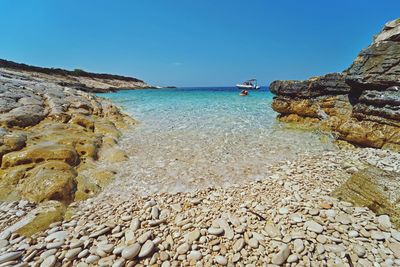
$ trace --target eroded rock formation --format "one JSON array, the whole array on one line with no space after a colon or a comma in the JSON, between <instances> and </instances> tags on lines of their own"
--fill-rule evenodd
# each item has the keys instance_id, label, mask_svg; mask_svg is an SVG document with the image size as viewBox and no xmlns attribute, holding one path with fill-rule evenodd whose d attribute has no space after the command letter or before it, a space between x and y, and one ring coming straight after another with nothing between
<instances>
[{"instance_id":1,"label":"eroded rock formation","mask_svg":"<svg viewBox=\"0 0 400 267\"><path fill-rule=\"evenodd\" d=\"M60 85L57 78L49 79L41 74L36 75L23 71L19 72L0 69L0 200L12 200L22 198L38 203L54 200L66 203L76 200L90 197L97 193L109 182L113 175L113 171L96 166L97 160L124 160L125 156L124 152L117 147L117 141L120 135L120 129L133 123L132 119L122 114L117 107L106 101L87 93L65 86Z\"/></svg>"},{"instance_id":2,"label":"eroded rock formation","mask_svg":"<svg viewBox=\"0 0 400 267\"><path fill-rule=\"evenodd\" d=\"M270 85L270 89L276 96L273 102L273 109L280 113L279 117L280 121L303 123L310 125L317 125L332 130L337 133L339 138L358 145L380 148L386 148L400 151L400 18L386 24L381 32L375 37L372 44L361 52L350 67L342 73L333 73L303 81L275 81Z\"/></svg>"}]
</instances>

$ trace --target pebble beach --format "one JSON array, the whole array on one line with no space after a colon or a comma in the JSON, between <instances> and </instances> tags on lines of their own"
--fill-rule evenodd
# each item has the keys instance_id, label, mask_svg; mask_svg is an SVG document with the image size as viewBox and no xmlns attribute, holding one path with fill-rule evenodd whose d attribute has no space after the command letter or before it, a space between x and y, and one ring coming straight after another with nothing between
<instances>
[{"instance_id":1,"label":"pebble beach","mask_svg":"<svg viewBox=\"0 0 400 267\"><path fill-rule=\"evenodd\" d=\"M330 197L330 193L353 172L369 164L399 172L399 155L388 151L372 149L354 149L350 151L328 152L315 156L305 154L298 160L281 162L272 167L272 175L259 181L223 187L212 187L185 193L168 193L152 194L144 197L134 193L118 195L110 188L94 198L71 204L74 211L70 219L51 224L47 230L27 238L7 231L1 233L0 242L2 254L0 258L2 266L212 266L400 266L400 234L392 224L389 215L377 216L367 208L354 206L350 203ZM21 201L1 205L2 214L1 221L3 225L36 206L32 203Z\"/></svg>"}]
</instances>

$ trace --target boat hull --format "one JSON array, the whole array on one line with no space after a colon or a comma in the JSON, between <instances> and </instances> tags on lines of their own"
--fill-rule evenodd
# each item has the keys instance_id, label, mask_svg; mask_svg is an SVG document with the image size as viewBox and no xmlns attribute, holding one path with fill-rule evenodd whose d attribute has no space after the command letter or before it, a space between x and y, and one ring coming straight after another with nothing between
<instances>
[{"instance_id":1,"label":"boat hull","mask_svg":"<svg viewBox=\"0 0 400 267\"><path fill-rule=\"evenodd\" d=\"M244 90L242 89L249 90L256 90L260 89L260 86L256 86L248 85L237 84L236 87L239 89Z\"/></svg>"}]
</instances>

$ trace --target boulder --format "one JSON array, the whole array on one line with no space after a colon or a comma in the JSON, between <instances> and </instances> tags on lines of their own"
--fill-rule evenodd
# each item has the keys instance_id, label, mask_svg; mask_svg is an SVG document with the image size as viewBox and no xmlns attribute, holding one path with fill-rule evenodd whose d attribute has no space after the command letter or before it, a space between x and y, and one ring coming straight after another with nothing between
<instances>
[{"instance_id":1,"label":"boulder","mask_svg":"<svg viewBox=\"0 0 400 267\"><path fill-rule=\"evenodd\" d=\"M50 224L59 221L61 221L66 210L66 204L56 201L49 201L44 203L39 204L38 207L33 210L26 216L15 225L11 226L16 233L23 235L28 237L37 232L47 229Z\"/></svg>"},{"instance_id":2,"label":"boulder","mask_svg":"<svg viewBox=\"0 0 400 267\"><path fill-rule=\"evenodd\" d=\"M38 165L27 173L25 178L21 186L21 196L24 198L33 202L41 202L51 200L56 200L64 202L69 202L73 199L73 195L76 185L74 180L77 175L76 171L69 165L63 162L55 161L51 162L47 162Z\"/></svg>"},{"instance_id":3,"label":"boulder","mask_svg":"<svg viewBox=\"0 0 400 267\"><path fill-rule=\"evenodd\" d=\"M400 207L398 203L400 198L400 177L398 173L386 171L371 166L355 173L343 184L334 191L332 195L342 200L353 203L358 206L365 206L367 207L377 214L388 214L398 228L400 225Z\"/></svg>"}]
</instances>

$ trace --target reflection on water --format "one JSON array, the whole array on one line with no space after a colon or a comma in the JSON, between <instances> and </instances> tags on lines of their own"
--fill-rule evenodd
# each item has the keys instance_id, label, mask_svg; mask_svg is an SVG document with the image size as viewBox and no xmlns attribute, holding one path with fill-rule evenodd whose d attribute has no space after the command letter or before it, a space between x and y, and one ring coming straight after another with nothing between
<instances>
[{"instance_id":1,"label":"reflection on water","mask_svg":"<svg viewBox=\"0 0 400 267\"><path fill-rule=\"evenodd\" d=\"M118 186L128 189L137 189L143 194L160 191L184 191L211 185L224 185L262 178L269 174L268 166L277 161L289 160L304 152L317 153L322 150L334 149L330 142L321 142L320 135L310 132L289 129L275 120L276 114L271 108L272 95L268 90L252 91L248 97L240 97L236 88L181 88L179 89L145 90L124 91L100 95L110 99L121 106L140 123L124 135L120 143L127 151L130 158L128 162L111 166L119 170Z\"/></svg>"}]
</instances>

